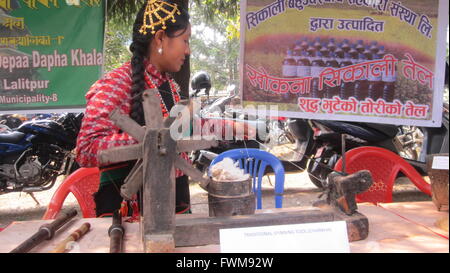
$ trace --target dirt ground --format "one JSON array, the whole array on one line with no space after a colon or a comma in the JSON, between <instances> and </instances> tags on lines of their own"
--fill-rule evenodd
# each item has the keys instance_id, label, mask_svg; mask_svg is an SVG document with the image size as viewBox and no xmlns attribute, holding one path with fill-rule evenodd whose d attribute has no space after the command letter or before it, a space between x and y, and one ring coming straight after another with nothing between
<instances>
[{"instance_id":1,"label":"dirt ground","mask_svg":"<svg viewBox=\"0 0 450 273\"><path fill-rule=\"evenodd\" d=\"M41 219L45 212L54 192L62 181L64 177L60 177L54 187L48 191L33 193L39 204L36 203L30 195L23 193L12 193L0 195L0 229L7 227L12 221L24 221ZM286 173L283 203L283 207L306 206L310 206L313 202L317 200L321 192L310 180L306 172ZM407 178L401 178L396 181L393 197L395 202L410 201L421 201L430 200L432 198L420 192ZM192 182L190 187L191 201L192 209L193 213L208 213L207 194L197 183ZM263 208L269 208L274 207L274 188L273 184L275 180L273 176L263 177ZM63 206L63 211L74 207L79 210L77 201L73 195L69 194Z\"/></svg>"}]
</instances>

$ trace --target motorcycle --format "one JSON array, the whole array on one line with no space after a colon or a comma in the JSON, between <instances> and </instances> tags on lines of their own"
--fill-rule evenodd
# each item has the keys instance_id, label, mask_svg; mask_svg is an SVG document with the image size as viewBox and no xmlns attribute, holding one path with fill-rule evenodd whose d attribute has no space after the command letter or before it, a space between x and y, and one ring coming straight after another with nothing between
<instances>
[{"instance_id":1,"label":"motorcycle","mask_svg":"<svg viewBox=\"0 0 450 273\"><path fill-rule=\"evenodd\" d=\"M383 148L398 154L414 167L421 175L427 175L426 160L427 155L439 153L448 153L449 112L448 103L444 103L442 123L441 128L436 128L409 126L401 126L386 124L365 123L341 121L319 120L290 119L286 122L284 134L291 135L289 139L294 139L297 149L293 152L303 157L302 162L308 161L306 169L312 182L319 188L324 188L328 174L332 172L336 163L345 151L362 146L374 146Z\"/></svg>"},{"instance_id":2,"label":"motorcycle","mask_svg":"<svg viewBox=\"0 0 450 273\"><path fill-rule=\"evenodd\" d=\"M61 116L56 120L49 119L29 121L22 124L17 128L12 131L0 134L0 194L15 192L25 192L29 193L47 190L51 188L59 175L68 175L79 167L75 162L72 152L76 145L76 140L84 113L76 114L68 113Z\"/></svg>"},{"instance_id":3,"label":"motorcycle","mask_svg":"<svg viewBox=\"0 0 450 273\"><path fill-rule=\"evenodd\" d=\"M0 124L7 128L12 129L14 129L18 127L26 120L25 116L17 114L2 114L4 115L0 115Z\"/></svg>"},{"instance_id":4,"label":"motorcycle","mask_svg":"<svg viewBox=\"0 0 450 273\"><path fill-rule=\"evenodd\" d=\"M210 99L209 92L211 85L210 77L206 72L200 71L194 75L191 81L191 87L193 91L190 94L191 99L199 98L198 94L205 94L206 97L201 104L201 108L194 114L194 121L201 126L207 123L214 124L220 122L225 126L229 125L233 122L239 122L247 124L255 128L260 128L256 131L265 130L267 124L265 120L252 117L247 114L242 113L239 109L227 107L238 102L238 94L235 90L235 85L228 86L226 96L213 99ZM256 140L247 138L239 139L234 135L232 139L223 139L218 141L218 145L207 150L201 150L192 152L190 157L194 167L204 172L214 158L219 154L230 149L245 148L259 148L259 141L263 141L257 133ZM208 132L201 132L204 133L208 134Z\"/></svg>"},{"instance_id":5,"label":"motorcycle","mask_svg":"<svg viewBox=\"0 0 450 273\"><path fill-rule=\"evenodd\" d=\"M239 103L239 97L234 85L230 85L227 89L227 96L222 97L215 99L210 99L209 95L209 91L211 87L210 76L205 72L198 72L193 77L191 83L192 92L190 98L198 98L197 94L205 94L207 98L203 101L202 106L196 115L197 120L202 120L202 124L207 121L230 122L238 122L254 128L257 133L250 138L238 139L234 136L232 140L222 140L218 141L218 146L205 150L195 151L191 153L191 159L195 167L201 171L204 172L216 156L225 151L232 149L243 149L250 148L265 149L279 157L286 171L297 171L300 166L306 167L305 160L286 149L280 149L279 143L283 138L285 130L278 128L278 126L288 119L281 117L258 117L244 112L237 106ZM271 168L267 168L265 173L272 173ZM228 106L234 105L233 108ZM291 138L292 142L295 139Z\"/></svg>"}]
</instances>

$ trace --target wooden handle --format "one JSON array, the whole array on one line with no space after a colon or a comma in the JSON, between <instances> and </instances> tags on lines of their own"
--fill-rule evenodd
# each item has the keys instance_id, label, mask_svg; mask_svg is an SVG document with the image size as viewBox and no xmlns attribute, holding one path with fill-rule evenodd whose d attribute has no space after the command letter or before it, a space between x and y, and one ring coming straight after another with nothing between
<instances>
[{"instance_id":1,"label":"wooden handle","mask_svg":"<svg viewBox=\"0 0 450 273\"><path fill-rule=\"evenodd\" d=\"M50 253L64 253L66 249L66 247L69 242L76 241L82 237L82 236L88 232L90 228L90 224L88 223L84 223L80 228L76 230L63 241L57 245L53 251Z\"/></svg>"}]
</instances>

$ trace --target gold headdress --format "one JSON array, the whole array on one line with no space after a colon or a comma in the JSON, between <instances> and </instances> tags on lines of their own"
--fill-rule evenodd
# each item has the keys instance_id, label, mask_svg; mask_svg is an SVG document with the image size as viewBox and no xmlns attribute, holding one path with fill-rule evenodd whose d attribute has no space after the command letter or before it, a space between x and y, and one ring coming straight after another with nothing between
<instances>
[{"instance_id":1,"label":"gold headdress","mask_svg":"<svg viewBox=\"0 0 450 273\"><path fill-rule=\"evenodd\" d=\"M176 12L179 16L181 13L176 4L171 4L161 0L148 0L146 8L144 13L143 24L139 32L145 35L147 34L147 29L152 28L151 34L156 34L155 27L162 24L162 29L166 29L165 21L170 20L174 23L176 22L174 16ZM162 11L163 17L157 12ZM156 17L156 21L154 21L153 16ZM172 9L170 12L167 8Z\"/></svg>"}]
</instances>

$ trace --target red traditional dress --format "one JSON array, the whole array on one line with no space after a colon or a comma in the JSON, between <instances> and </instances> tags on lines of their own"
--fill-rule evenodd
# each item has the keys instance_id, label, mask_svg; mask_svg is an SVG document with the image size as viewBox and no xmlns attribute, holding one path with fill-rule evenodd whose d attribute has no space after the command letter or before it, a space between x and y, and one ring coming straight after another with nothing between
<instances>
[{"instance_id":1,"label":"red traditional dress","mask_svg":"<svg viewBox=\"0 0 450 273\"><path fill-rule=\"evenodd\" d=\"M83 167L93 167L100 166L98 159L98 155L99 151L108 149L114 147L137 144L136 140L126 132L122 132L109 118L109 115L115 108L120 107L122 114L130 115L131 106L131 88L132 84L131 71L131 66L129 62L122 66L106 74L92 86L86 95L87 105L85 114L81 128L77 140L77 162ZM164 82L169 81L173 94L175 105L180 99L178 84L165 73L159 73L153 65L148 64L146 68L145 79L148 88L155 88ZM168 117L168 111L160 95L161 109L164 117ZM176 177L183 175L182 171L177 170ZM186 153L182 153L183 158L188 159Z\"/></svg>"},{"instance_id":2,"label":"red traditional dress","mask_svg":"<svg viewBox=\"0 0 450 273\"><path fill-rule=\"evenodd\" d=\"M98 158L99 152L113 147L124 146L138 143L134 138L127 133L120 130L109 118L109 114L118 107L124 115L130 115L132 98L131 94L132 80L131 64L129 62L116 69L106 74L92 86L86 95L87 105L84 118L82 124L77 140L77 148L76 161L83 167L105 167L100 165ZM168 80L172 93L172 97L175 105L180 99L178 84L166 73L161 73L152 65L148 63L145 70L145 81L148 89L159 87ZM164 117L167 117L170 110L166 106L160 94L158 94L161 104L161 110ZM184 175L178 168L175 173L177 178ZM187 160L189 160L186 152L180 155ZM114 172L109 172L109 176L114 176ZM101 183L105 179L102 175ZM131 168L126 168L127 173ZM122 171L121 176L126 176Z\"/></svg>"}]
</instances>

